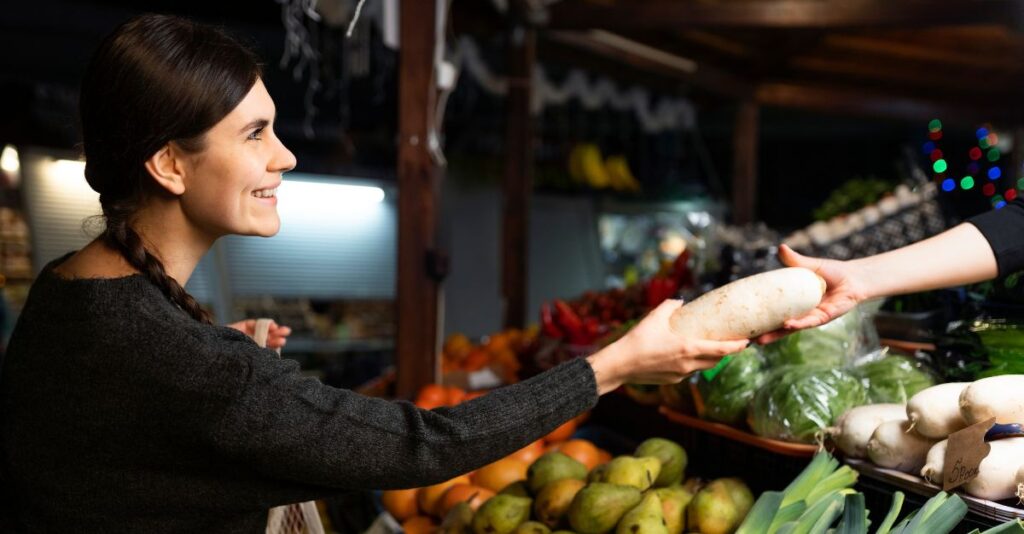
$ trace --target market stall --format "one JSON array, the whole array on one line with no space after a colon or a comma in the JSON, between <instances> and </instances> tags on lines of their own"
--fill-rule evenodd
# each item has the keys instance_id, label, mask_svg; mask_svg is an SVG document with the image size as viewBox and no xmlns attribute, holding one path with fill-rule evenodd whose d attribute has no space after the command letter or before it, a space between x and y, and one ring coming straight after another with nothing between
<instances>
[{"instance_id":1,"label":"market stall","mask_svg":"<svg viewBox=\"0 0 1024 534\"><path fill-rule=\"evenodd\" d=\"M780 270L779 243L811 256L847 261L888 251L940 234L971 215L1004 208L1024 191L1024 117L1017 90L1024 81L1020 2L997 0L958 2L668 2L660 0L454 3L435 0L370 3L352 41L342 35L358 18L357 2L280 2L250 15L244 26L284 43L281 67L266 77L284 95L280 129L314 162L287 175L280 191L297 202L280 212L286 231L264 244L226 237L200 264L186 288L223 323L247 317L273 317L296 328L283 354L326 383L432 410L454 407L606 348L667 298L687 301L672 327L707 338L756 338L817 305L824 289L810 271L759 286L750 280ZM1024 301L1017 273L989 283L866 302L834 320L728 356L676 384L626 383L585 413L512 455L438 485L355 494L318 503L328 529L381 533L582 534L840 532L1024 532ZM67 186L83 174L67 139L37 141L4 122L0 137L0 284L15 316L42 264L89 241L79 222L98 211L96 195ZM27 10L17 15L28 29L49 25ZM102 21L123 14L124 6L104 5ZM321 74L343 80L321 95Z\"/></svg>"}]
</instances>

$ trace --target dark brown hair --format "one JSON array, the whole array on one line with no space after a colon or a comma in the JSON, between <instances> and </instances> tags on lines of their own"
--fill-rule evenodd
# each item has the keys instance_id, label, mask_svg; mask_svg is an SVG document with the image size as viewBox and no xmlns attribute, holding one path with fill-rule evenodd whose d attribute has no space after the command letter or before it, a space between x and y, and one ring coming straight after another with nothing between
<instances>
[{"instance_id":1,"label":"dark brown hair","mask_svg":"<svg viewBox=\"0 0 1024 534\"><path fill-rule=\"evenodd\" d=\"M237 106L261 75L261 67L253 52L220 29L173 16L148 14L136 17L124 23L103 40L89 64L82 83L80 105L83 145L86 161L85 176L90 186L99 193L106 227L100 238L162 290L170 300L199 321L211 323L209 315L181 285L167 274L161 261L149 250L133 226L136 213L149 195L169 194L160 188L144 166L146 161L172 140L184 150L195 153L205 149L204 134Z\"/></svg>"}]
</instances>

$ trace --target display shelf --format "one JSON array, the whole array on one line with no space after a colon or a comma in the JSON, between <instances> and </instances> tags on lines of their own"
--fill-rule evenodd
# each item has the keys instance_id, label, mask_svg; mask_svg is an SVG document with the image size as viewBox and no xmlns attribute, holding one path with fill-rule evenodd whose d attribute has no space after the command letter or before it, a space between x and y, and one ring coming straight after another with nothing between
<instances>
[{"instance_id":1,"label":"display shelf","mask_svg":"<svg viewBox=\"0 0 1024 534\"><path fill-rule=\"evenodd\" d=\"M930 497L941 491L940 487L926 482L922 478L894 470L879 467L867 461L855 459L844 459L846 463L864 476L887 483L899 489L926 497ZM1004 522L1016 519L1024 519L1024 509L1012 506L1008 501L996 502L974 497L961 492L957 492L967 505L971 512L985 518L1000 522Z\"/></svg>"},{"instance_id":2,"label":"display shelf","mask_svg":"<svg viewBox=\"0 0 1024 534\"><path fill-rule=\"evenodd\" d=\"M772 452L789 456L800 457L811 457L819 449L816 445L788 442L764 438L728 425L709 421L677 412L665 406L659 406L659 412L670 420L676 423L701 430Z\"/></svg>"}]
</instances>

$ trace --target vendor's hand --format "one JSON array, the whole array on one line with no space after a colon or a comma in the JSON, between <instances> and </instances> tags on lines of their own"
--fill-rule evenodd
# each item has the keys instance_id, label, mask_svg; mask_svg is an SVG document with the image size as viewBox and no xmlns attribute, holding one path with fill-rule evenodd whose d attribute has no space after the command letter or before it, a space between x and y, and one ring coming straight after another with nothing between
<instances>
[{"instance_id":1,"label":"vendor's hand","mask_svg":"<svg viewBox=\"0 0 1024 534\"><path fill-rule=\"evenodd\" d=\"M687 338L671 330L668 320L672 313L683 304L678 300L667 300L652 311L622 338L587 359L594 369L600 393L606 393L625 383L637 383L658 384L677 383L693 372L712 367L724 356L745 349L749 340L727 341L715 341Z\"/></svg>"},{"instance_id":2,"label":"vendor's hand","mask_svg":"<svg viewBox=\"0 0 1024 534\"><path fill-rule=\"evenodd\" d=\"M782 329L762 335L757 339L758 343L769 343L782 337L793 331L819 326L829 322L849 311L866 298L865 287L867 283L856 268L848 262L808 257L799 254L784 244L779 249L779 256L783 263L790 267L803 267L813 271L824 279L827 285L827 289L819 305L804 316L786 321Z\"/></svg>"},{"instance_id":3,"label":"vendor's hand","mask_svg":"<svg viewBox=\"0 0 1024 534\"><path fill-rule=\"evenodd\" d=\"M267 348L274 349L280 349L286 344L288 336L292 333L292 328L285 326L280 326L275 322L272 321L268 330L267 343ZM251 337L255 337L255 331L256 319L249 319L226 325L240 331Z\"/></svg>"}]
</instances>

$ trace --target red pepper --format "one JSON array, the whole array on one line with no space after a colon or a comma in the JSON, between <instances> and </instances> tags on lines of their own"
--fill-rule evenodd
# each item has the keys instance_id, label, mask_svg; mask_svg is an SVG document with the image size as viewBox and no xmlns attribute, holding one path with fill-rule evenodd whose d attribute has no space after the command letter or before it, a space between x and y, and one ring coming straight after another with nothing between
<instances>
[{"instance_id":1,"label":"red pepper","mask_svg":"<svg viewBox=\"0 0 1024 534\"><path fill-rule=\"evenodd\" d=\"M555 323L551 307L548 303L543 303L541 309L541 320L543 333L548 337L555 339L560 339L564 337L564 334Z\"/></svg>"},{"instance_id":2,"label":"red pepper","mask_svg":"<svg viewBox=\"0 0 1024 534\"><path fill-rule=\"evenodd\" d=\"M553 303L558 323L568 336L571 342L581 344L585 344L586 335L584 329L583 322L577 314L566 302L556 299Z\"/></svg>"},{"instance_id":3,"label":"red pepper","mask_svg":"<svg viewBox=\"0 0 1024 534\"><path fill-rule=\"evenodd\" d=\"M672 278L677 284L677 289L680 287L692 287L696 285L694 280L693 273L689 266L690 250L684 250L676 259L673 263L672 272Z\"/></svg>"}]
</instances>

